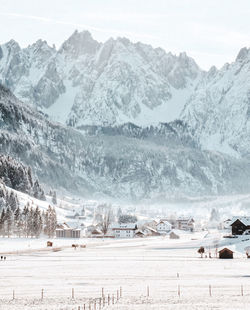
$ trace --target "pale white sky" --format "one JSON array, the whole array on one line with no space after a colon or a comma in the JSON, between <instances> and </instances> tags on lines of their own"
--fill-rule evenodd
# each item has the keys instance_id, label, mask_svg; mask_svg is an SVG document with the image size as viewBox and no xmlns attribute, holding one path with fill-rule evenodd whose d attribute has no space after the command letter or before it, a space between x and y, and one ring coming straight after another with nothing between
<instances>
[{"instance_id":1,"label":"pale white sky","mask_svg":"<svg viewBox=\"0 0 250 310\"><path fill-rule=\"evenodd\" d=\"M159 46L174 53L186 51L188 55L192 56L203 69L207 69L213 65L220 67L226 62L233 62L240 48L250 45L250 0L0 0L0 44L13 38L23 47L34 42L40 38L45 39L50 44L54 43L57 47L72 34L75 29L82 30L89 30L97 41L106 41L109 37L126 36L133 42L138 41L150 44L155 47Z\"/></svg>"}]
</instances>

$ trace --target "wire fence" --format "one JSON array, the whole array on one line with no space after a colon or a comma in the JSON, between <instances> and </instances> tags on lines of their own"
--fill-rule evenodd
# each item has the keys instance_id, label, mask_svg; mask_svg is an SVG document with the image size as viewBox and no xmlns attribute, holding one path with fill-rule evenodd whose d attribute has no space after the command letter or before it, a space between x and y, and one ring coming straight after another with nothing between
<instances>
[{"instance_id":1,"label":"wire fence","mask_svg":"<svg viewBox=\"0 0 250 310\"><path fill-rule=\"evenodd\" d=\"M78 310L120 309L121 304L126 304L141 303L145 304L164 303L169 304L170 301L175 302L185 302L188 300L192 302L206 301L207 302L215 300L219 300L227 302L231 297L234 301L250 303L250 285L211 285L213 284L203 285L196 284L190 285L180 284L174 286L168 285L164 286L148 285L136 289L132 287L126 287L125 289L121 286L115 289L111 289L103 287L98 290L94 289L89 291L82 291L79 289L72 288L69 290L50 289L46 288L39 291L33 291L25 292L20 289L10 291L0 295L0 305L18 305L27 307L32 304L36 304L41 310L43 305L47 305L51 305L54 309L67 310L65 309ZM50 309L48 306L45 309Z\"/></svg>"}]
</instances>

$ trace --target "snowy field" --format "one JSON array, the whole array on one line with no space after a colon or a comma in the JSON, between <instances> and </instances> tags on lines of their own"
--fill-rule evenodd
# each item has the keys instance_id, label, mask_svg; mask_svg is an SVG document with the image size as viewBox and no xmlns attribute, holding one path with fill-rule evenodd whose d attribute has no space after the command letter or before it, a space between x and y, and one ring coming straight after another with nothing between
<instances>
[{"instance_id":1,"label":"snowy field","mask_svg":"<svg viewBox=\"0 0 250 310\"><path fill-rule=\"evenodd\" d=\"M17 246L20 253L6 254L6 261L0 261L0 281L1 285L0 304L0 309L79 309L83 309L85 303L87 309L94 309L94 299L100 297L102 288L106 297L106 305L101 309L134 310L158 309L250 309L250 261L244 256L244 248L250 244L246 237L239 239L222 239L221 234L200 232L193 234L182 234L180 240L171 240L166 237L162 237L142 239L120 240L81 239L80 243L88 247L75 250L69 246L76 240L54 240L55 248L61 247L59 252L45 248L46 240L42 239L35 240L0 239L0 251L5 253L12 252ZM230 245L235 251L233 260L221 260L214 258L200 258L197 252L199 246L211 247L220 238L220 245L235 243ZM108 294L114 294L115 304L107 305ZM122 297L116 302L117 291L122 286ZM211 297L208 286L211 285ZM95 308L99 309L99 301ZM212 255L215 249L211 249ZM13 289L15 295L13 301ZM72 288L74 295L72 299Z\"/></svg>"}]
</instances>

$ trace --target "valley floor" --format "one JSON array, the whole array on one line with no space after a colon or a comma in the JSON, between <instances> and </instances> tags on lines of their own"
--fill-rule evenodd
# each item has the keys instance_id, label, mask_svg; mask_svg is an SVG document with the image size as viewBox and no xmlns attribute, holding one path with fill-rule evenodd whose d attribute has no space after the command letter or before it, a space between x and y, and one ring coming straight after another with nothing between
<instances>
[{"instance_id":1,"label":"valley floor","mask_svg":"<svg viewBox=\"0 0 250 310\"><path fill-rule=\"evenodd\" d=\"M203 232L192 234L182 234L180 240L171 240L167 237L162 237L142 239L122 240L81 239L81 244L85 243L88 247L74 250L70 246L75 240L63 240L54 239L55 249L45 249L46 239L32 240L0 239L0 253L6 252L7 261L0 261L0 310L19 309L27 310L34 309L68 309L73 310L83 309L84 303L87 309L94 309L94 300L100 297L103 287L106 300L106 305L103 309L129 310L194 309L250 309L250 261L244 254L244 248L250 244L246 237L238 239L222 239L220 234L216 232L209 234ZM233 260L221 260L214 257L201 259L197 252L199 246L211 247L219 240L221 246L231 243L236 243L230 245L235 251ZM116 293L122 287L122 297L116 303ZM114 293L115 304L107 305L108 297L109 293L111 300ZM99 298L95 308L99 310ZM210 249L213 257L215 249ZM19 253L14 252L16 246Z\"/></svg>"}]
</instances>

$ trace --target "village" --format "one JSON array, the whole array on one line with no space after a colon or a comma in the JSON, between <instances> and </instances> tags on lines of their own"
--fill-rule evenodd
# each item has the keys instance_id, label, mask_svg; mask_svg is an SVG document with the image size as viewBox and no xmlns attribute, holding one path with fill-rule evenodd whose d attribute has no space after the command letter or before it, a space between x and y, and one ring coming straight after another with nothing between
<instances>
[{"instance_id":1,"label":"village","mask_svg":"<svg viewBox=\"0 0 250 310\"><path fill-rule=\"evenodd\" d=\"M235 209L230 206L231 197L225 197L210 204L202 202L192 208L187 208L185 204L149 205L123 205L107 203L94 200L83 200L76 197L56 197L55 193L46 195L46 202L22 193L17 193L21 211L14 211L14 221L6 222L2 227L0 235L0 280L6 283L1 293L1 305L4 310L20 309L20 305L29 310L36 304L42 310L66 309L83 310L110 309L125 310L166 309L167 305L176 305L175 309L193 309L193 305L214 305L221 310L228 301L228 296L234 296L233 309L241 305L243 299L250 302L248 277L247 273L250 255L250 219L247 215L249 196L240 196L234 201ZM35 225L35 214L40 221L40 225ZM39 231L31 230L37 226Z\"/></svg>"},{"instance_id":2,"label":"village","mask_svg":"<svg viewBox=\"0 0 250 310\"><path fill-rule=\"evenodd\" d=\"M242 215L227 217L227 209L217 209L213 207L208 210L185 213L185 209L165 207L153 208L114 205L90 201L84 203L77 199L56 199L47 195L47 201L39 201L22 194L19 196L20 204L24 206L29 202L30 208L38 206L43 213L49 208L56 219L53 232L44 236L43 230L39 237L33 236L17 235L14 230L10 238L6 235L0 238L0 280L6 283L1 294L1 303L4 310L17 309L22 305L27 309L31 309L35 303L40 309L82 309L109 309L126 310L165 309L170 305L176 305L175 309L193 309L194 305L201 306L210 305L222 310L229 296L234 296L233 309L238 307L243 301L249 302L248 268L250 253L250 217Z\"/></svg>"},{"instance_id":3,"label":"village","mask_svg":"<svg viewBox=\"0 0 250 310\"><path fill-rule=\"evenodd\" d=\"M216 210L212 209L210 217L210 223L202 226L200 222L196 224L195 219L190 216L178 216L172 214L168 217L164 218L149 218L148 216L140 217L131 212L131 214L123 213L118 207L116 216L110 206L103 204L93 209L82 207L78 212L73 210L70 214L66 215L66 220L62 223L58 223L55 232L56 238L76 239L74 246L78 243L81 244L84 238L111 239L122 239L160 237L178 240L182 237L183 233L191 235L197 232L208 232L212 229L217 230L225 240L232 240L244 236L250 235L250 217L244 216L234 216L230 219L219 221L218 215ZM207 246L207 250L202 246L196 251L203 257L212 259L211 248L215 248L215 257L223 259L233 258L234 251L228 245L227 247L219 246L219 240L212 242L214 243ZM246 258L250 258L250 247L245 247ZM229 244L235 243L230 241Z\"/></svg>"}]
</instances>

